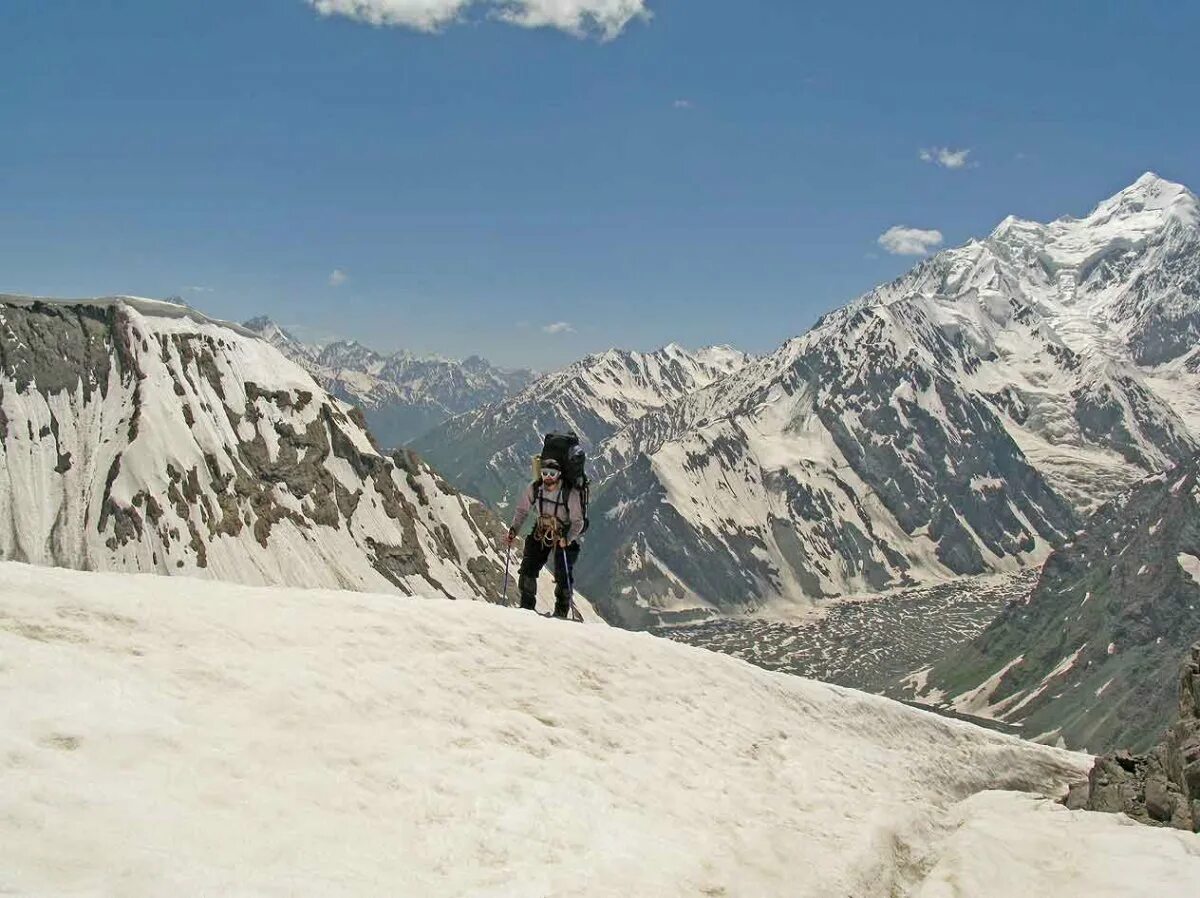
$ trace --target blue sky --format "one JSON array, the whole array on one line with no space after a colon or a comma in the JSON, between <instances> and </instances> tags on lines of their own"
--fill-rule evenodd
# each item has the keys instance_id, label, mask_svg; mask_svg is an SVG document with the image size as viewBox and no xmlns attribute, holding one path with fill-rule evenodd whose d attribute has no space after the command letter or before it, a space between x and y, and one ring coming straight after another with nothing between
<instances>
[{"instance_id":1,"label":"blue sky","mask_svg":"<svg viewBox=\"0 0 1200 898\"><path fill-rule=\"evenodd\" d=\"M894 226L938 232L947 246L984 234L1009 213L1040 219L1082 213L1147 170L1200 188L1200 117L1196 117L1200 4L1180 2L812 3L788 0L408 0L325 0L325 16L308 0L4 0L0 5L0 124L0 291L53 295L177 294L211 314L236 320L259 314L382 347L486 356L502 364L549 367L612 345L646 349L674 340L692 346L721 341L764 352L807 328L819 314L904 271L918 259L886 252L877 239ZM449 13L435 33L413 29L413 10ZM536 27L554 10L599 13ZM396 21L378 27L344 14L355 12ZM920 249L905 232L892 248Z\"/></svg>"}]
</instances>

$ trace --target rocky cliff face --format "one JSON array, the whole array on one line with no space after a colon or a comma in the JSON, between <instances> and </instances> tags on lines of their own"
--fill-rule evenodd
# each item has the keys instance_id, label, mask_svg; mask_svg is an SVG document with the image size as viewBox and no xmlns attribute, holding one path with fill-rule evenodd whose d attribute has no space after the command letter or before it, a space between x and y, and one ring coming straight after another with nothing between
<instances>
[{"instance_id":1,"label":"rocky cliff face","mask_svg":"<svg viewBox=\"0 0 1200 898\"><path fill-rule=\"evenodd\" d=\"M59 302L0 296L0 558L92 570L122 570L209 577L246 583L336 587L494 599L500 588L499 525L480 503L458 494L411 453L384 458L372 443L359 413L328 395L307 372L243 328L212 321L180 305L128 298Z\"/></svg>"},{"instance_id":2,"label":"rocky cliff face","mask_svg":"<svg viewBox=\"0 0 1200 898\"><path fill-rule=\"evenodd\" d=\"M1200 642L1193 646L1181 666L1177 682L1179 698L1178 719L1151 750L1141 756L1124 751L1098 758L1086 782L1073 788L1066 802L1068 807L1107 812L1122 812L1144 823L1169 826L1200 833Z\"/></svg>"}]
</instances>

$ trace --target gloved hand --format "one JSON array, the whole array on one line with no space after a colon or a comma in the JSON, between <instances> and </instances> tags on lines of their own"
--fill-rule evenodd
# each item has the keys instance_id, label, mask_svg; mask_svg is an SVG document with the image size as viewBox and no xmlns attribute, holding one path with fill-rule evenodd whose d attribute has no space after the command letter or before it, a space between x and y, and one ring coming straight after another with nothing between
<instances>
[{"instance_id":1,"label":"gloved hand","mask_svg":"<svg viewBox=\"0 0 1200 898\"><path fill-rule=\"evenodd\" d=\"M511 547L515 540L517 535L514 529L510 528L506 535L506 544Z\"/></svg>"}]
</instances>

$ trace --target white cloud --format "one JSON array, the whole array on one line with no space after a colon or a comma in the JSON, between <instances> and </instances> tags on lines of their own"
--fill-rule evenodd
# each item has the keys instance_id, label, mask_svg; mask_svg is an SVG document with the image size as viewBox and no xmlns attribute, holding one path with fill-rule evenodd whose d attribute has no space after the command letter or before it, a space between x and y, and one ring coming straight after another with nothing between
<instances>
[{"instance_id":1,"label":"white cloud","mask_svg":"<svg viewBox=\"0 0 1200 898\"><path fill-rule=\"evenodd\" d=\"M328 282L331 287L339 287L345 283L349 279L349 275L341 269L335 269L329 276Z\"/></svg>"},{"instance_id":2,"label":"white cloud","mask_svg":"<svg viewBox=\"0 0 1200 898\"><path fill-rule=\"evenodd\" d=\"M943 242L943 234L937 230L926 230L901 226L894 226L879 237L877 242L888 252L894 255L924 255Z\"/></svg>"},{"instance_id":3,"label":"white cloud","mask_svg":"<svg viewBox=\"0 0 1200 898\"><path fill-rule=\"evenodd\" d=\"M972 151L969 149L953 150L947 147L934 147L926 149L920 149L919 158L923 161L948 169L960 169L968 166L968 157Z\"/></svg>"},{"instance_id":4,"label":"white cloud","mask_svg":"<svg viewBox=\"0 0 1200 898\"><path fill-rule=\"evenodd\" d=\"M460 14L474 0L307 0L323 16L341 15L378 26L401 26L427 32L433 32L456 20Z\"/></svg>"},{"instance_id":5,"label":"white cloud","mask_svg":"<svg viewBox=\"0 0 1200 898\"><path fill-rule=\"evenodd\" d=\"M694 105L692 101L687 99L678 99L674 101L673 106L676 109L686 110L693 109Z\"/></svg>"},{"instance_id":6,"label":"white cloud","mask_svg":"<svg viewBox=\"0 0 1200 898\"><path fill-rule=\"evenodd\" d=\"M569 323L560 321L544 325L541 330L548 334L574 333L574 327Z\"/></svg>"},{"instance_id":7,"label":"white cloud","mask_svg":"<svg viewBox=\"0 0 1200 898\"><path fill-rule=\"evenodd\" d=\"M197 293L211 293L215 292L213 288L205 286L194 285L190 285L183 288L187 291Z\"/></svg>"},{"instance_id":8,"label":"white cloud","mask_svg":"<svg viewBox=\"0 0 1200 898\"><path fill-rule=\"evenodd\" d=\"M306 0L323 16L341 15L378 26L402 26L425 32L435 32L462 19L469 10L480 9L490 17L526 28L550 27L581 37L594 34L607 41L617 37L629 22L636 18L648 19L651 15L645 0Z\"/></svg>"},{"instance_id":9,"label":"white cloud","mask_svg":"<svg viewBox=\"0 0 1200 898\"><path fill-rule=\"evenodd\" d=\"M577 36L596 33L607 41L618 36L633 18L649 19L651 13L646 7L646 0L489 0L498 10L498 18L525 27L553 27Z\"/></svg>"}]
</instances>

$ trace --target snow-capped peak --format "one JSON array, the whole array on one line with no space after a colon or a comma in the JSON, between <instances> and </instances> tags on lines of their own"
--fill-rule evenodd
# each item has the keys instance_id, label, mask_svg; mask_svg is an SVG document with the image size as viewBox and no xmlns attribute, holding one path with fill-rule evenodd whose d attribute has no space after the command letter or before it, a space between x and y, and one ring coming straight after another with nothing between
<instances>
[{"instance_id":1,"label":"snow-capped peak","mask_svg":"<svg viewBox=\"0 0 1200 898\"><path fill-rule=\"evenodd\" d=\"M1146 172L1131 185L1098 206L1093 215L1107 214L1121 216L1149 211L1164 211L1175 216L1186 216L1194 220L1197 208L1197 197L1184 185L1166 180L1152 172Z\"/></svg>"},{"instance_id":2,"label":"snow-capped peak","mask_svg":"<svg viewBox=\"0 0 1200 898\"><path fill-rule=\"evenodd\" d=\"M1086 272L1097 261L1114 253L1138 249L1161 238L1169 226L1176 225L1193 229L1200 225L1200 203L1195 195L1183 185L1168 181L1152 173L1146 173L1131 185L1101 203L1084 218L1063 217L1047 225L1010 216L1001 222L987 242L1011 251L1014 247L1031 248L1049 274L1072 269Z\"/></svg>"}]
</instances>

